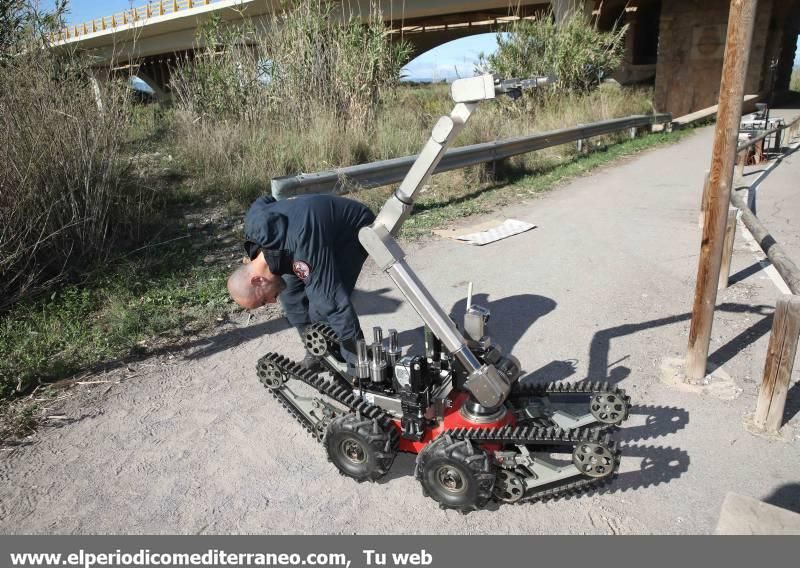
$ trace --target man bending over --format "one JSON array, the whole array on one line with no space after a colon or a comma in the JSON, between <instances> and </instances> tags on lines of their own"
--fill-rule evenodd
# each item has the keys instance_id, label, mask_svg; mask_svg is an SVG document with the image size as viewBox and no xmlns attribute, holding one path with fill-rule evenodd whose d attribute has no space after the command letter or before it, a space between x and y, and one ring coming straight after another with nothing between
<instances>
[{"instance_id":1,"label":"man bending over","mask_svg":"<svg viewBox=\"0 0 800 568\"><path fill-rule=\"evenodd\" d=\"M375 215L364 205L349 199L326 195L309 195L278 201L270 197L261 197L252 204L245 218L245 250L252 262L236 269L227 280L230 296L241 306L249 310L280 300L286 317L302 336L306 325L315 322L326 322L340 338L342 355L351 367L355 362L355 341L363 336L358 319L350 300L357 279L367 255L357 238L360 229L373 223ZM307 353L303 363L306 368L314 367L315 359Z\"/></svg>"}]
</instances>

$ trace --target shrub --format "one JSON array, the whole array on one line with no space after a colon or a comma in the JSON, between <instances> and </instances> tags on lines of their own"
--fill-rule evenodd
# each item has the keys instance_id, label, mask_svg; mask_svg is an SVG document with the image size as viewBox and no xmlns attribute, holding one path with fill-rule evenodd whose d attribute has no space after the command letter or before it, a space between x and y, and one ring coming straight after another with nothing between
<instances>
[{"instance_id":1,"label":"shrub","mask_svg":"<svg viewBox=\"0 0 800 568\"><path fill-rule=\"evenodd\" d=\"M256 51L247 45L246 41L250 34L232 31L223 27L221 18L215 16L198 29L197 40L203 47L195 51L194 57L181 60L173 72L171 87L179 107L196 117L217 120L248 118L266 102L264 95L264 64L260 62Z\"/></svg>"},{"instance_id":2,"label":"shrub","mask_svg":"<svg viewBox=\"0 0 800 568\"><path fill-rule=\"evenodd\" d=\"M181 109L198 116L213 119L245 118L263 120L266 114L296 123L305 120L312 114L328 113L357 129L368 126L383 91L396 83L410 52L407 44L390 42L378 10L373 7L370 18L365 25L355 19L341 22L337 15L337 3L318 0L293 0L286 11L275 13L268 28L258 30L248 25L238 32L223 28L219 19L212 20L198 30L198 40L203 47L193 59L182 61L173 75L172 86Z\"/></svg>"},{"instance_id":3,"label":"shrub","mask_svg":"<svg viewBox=\"0 0 800 568\"><path fill-rule=\"evenodd\" d=\"M247 29L231 34L214 21L198 31L199 40L206 46L195 59L183 61L173 75L172 88L176 96L175 131L176 150L199 182L199 189L223 195L230 201L245 202L268 190L269 178L285 174L326 168L370 160L369 139L380 126L377 118L382 102L394 89L410 50L405 43L392 43L376 8L365 25L356 20L342 22L337 14L338 4L316 0L294 0L287 11L275 14L267 30Z\"/></svg>"},{"instance_id":4,"label":"shrub","mask_svg":"<svg viewBox=\"0 0 800 568\"><path fill-rule=\"evenodd\" d=\"M135 236L140 221L148 211L151 196L141 188L129 183L129 163L122 155L129 108L126 86L110 83L104 88L103 111L99 109L86 65L77 57L50 52L39 39L55 19L42 20L26 3L5 2L3 22L13 21L4 31L13 28L15 32L4 36L4 57L0 66L0 128L3 142L0 146L0 310L27 294L45 289L67 275L106 259L120 239Z\"/></svg>"},{"instance_id":5,"label":"shrub","mask_svg":"<svg viewBox=\"0 0 800 568\"><path fill-rule=\"evenodd\" d=\"M356 128L362 128L368 125L383 91L394 86L399 79L401 69L410 55L410 47L403 42L391 43L376 3L372 4L369 20L364 24L357 18L341 23L337 14L337 3L314 0L295 0L292 9L276 16L271 27L271 33L265 35L264 52L270 63L270 87L275 100L289 115L305 117L312 111L326 110Z\"/></svg>"},{"instance_id":6,"label":"shrub","mask_svg":"<svg viewBox=\"0 0 800 568\"><path fill-rule=\"evenodd\" d=\"M482 58L478 65L504 77L518 77L549 76L555 78L554 89L563 92L586 91L596 86L620 64L624 49L624 36L627 30L627 26L611 32L602 32L593 27L581 13L574 12L557 25L549 12L541 14L534 20L520 20L514 23L506 34L497 34L498 49L494 54Z\"/></svg>"}]
</instances>

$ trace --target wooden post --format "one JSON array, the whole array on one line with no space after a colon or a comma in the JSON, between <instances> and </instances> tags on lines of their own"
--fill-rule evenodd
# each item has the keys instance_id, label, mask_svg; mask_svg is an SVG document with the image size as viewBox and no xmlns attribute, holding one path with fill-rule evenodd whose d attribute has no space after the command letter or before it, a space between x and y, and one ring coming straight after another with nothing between
<instances>
[{"instance_id":1,"label":"wooden post","mask_svg":"<svg viewBox=\"0 0 800 568\"><path fill-rule=\"evenodd\" d=\"M762 382L753 423L756 427L767 432L774 433L778 431L782 424L784 410L800 333L800 296L787 294L780 297L777 301Z\"/></svg>"},{"instance_id":2,"label":"wooden post","mask_svg":"<svg viewBox=\"0 0 800 568\"><path fill-rule=\"evenodd\" d=\"M704 180L703 189L702 193L701 198L700 210L698 220L698 226L702 229L704 225L705 216L705 212L707 208L707 204L709 187L709 178L710 174L709 170L706 170Z\"/></svg>"},{"instance_id":3,"label":"wooden post","mask_svg":"<svg viewBox=\"0 0 800 568\"><path fill-rule=\"evenodd\" d=\"M732 0L728 22L726 46L720 86L720 95L709 179L709 192L705 216L687 353L686 377L689 382L704 382L717 292L727 214L729 205L744 92L744 86L752 38L757 0Z\"/></svg>"},{"instance_id":4,"label":"wooden post","mask_svg":"<svg viewBox=\"0 0 800 568\"><path fill-rule=\"evenodd\" d=\"M744 165L747 160L748 148L737 153L736 164L734 170L733 187L732 185L733 191L747 186L744 177Z\"/></svg>"},{"instance_id":5,"label":"wooden post","mask_svg":"<svg viewBox=\"0 0 800 568\"><path fill-rule=\"evenodd\" d=\"M173 12L177 12L179 9L178 2L177 0L173 0Z\"/></svg>"},{"instance_id":6,"label":"wooden post","mask_svg":"<svg viewBox=\"0 0 800 568\"><path fill-rule=\"evenodd\" d=\"M727 289L730 273L733 249L735 240L736 226L738 210L734 207L730 207L728 213L726 229L724 238L722 258L718 288L718 290L722 290Z\"/></svg>"}]
</instances>

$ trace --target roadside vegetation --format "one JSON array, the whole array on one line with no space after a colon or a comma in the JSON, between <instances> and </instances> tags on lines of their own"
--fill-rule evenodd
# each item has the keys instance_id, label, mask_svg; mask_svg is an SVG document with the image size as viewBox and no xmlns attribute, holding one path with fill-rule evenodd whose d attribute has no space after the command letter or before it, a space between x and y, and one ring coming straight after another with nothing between
<instances>
[{"instance_id":1,"label":"roadside vegetation","mask_svg":"<svg viewBox=\"0 0 800 568\"><path fill-rule=\"evenodd\" d=\"M790 89L795 92L800 92L800 68L795 67L792 72L790 85Z\"/></svg>"},{"instance_id":2,"label":"roadside vegetation","mask_svg":"<svg viewBox=\"0 0 800 568\"><path fill-rule=\"evenodd\" d=\"M13 429L0 430L0 439L28 432L36 413L18 405L19 397L59 379L153 353L213 326L235 309L225 295L224 278L240 257L241 215L254 196L269 192L270 178L418 153L437 117L452 110L447 85L411 86L398 80L411 51L403 42L390 42L377 12L367 25L337 24L333 5L312 0L296 0L269 34L243 33L257 39L258 48L247 47L213 21L198 32L207 47L195 59L181 63L172 77L173 105L135 105L123 79L104 86L101 106L97 104L87 62L72 54L56 54L37 48L44 32L59 24L59 12L37 15L15 1L0 4L7 11L0 46L0 121L5 139L0 149L0 396L0 414L15 417ZM490 101L481 106L457 142L468 144L550 130L622 116L653 112L650 88L627 89L602 80L616 67L624 31L602 35L577 17L558 30L543 18L514 27L496 55L479 63L510 76L559 73L563 81L515 101ZM435 176L402 233L407 238L423 237L461 217L484 212L550 189L554 184L623 156L672 140L678 135L653 135L630 141L621 134L593 140L591 153L579 154L573 145L548 149L487 167L475 167ZM550 66L532 69L520 54L544 37L553 39L561 50L543 55ZM384 202L391 188L379 188L351 194L376 209Z\"/></svg>"}]
</instances>

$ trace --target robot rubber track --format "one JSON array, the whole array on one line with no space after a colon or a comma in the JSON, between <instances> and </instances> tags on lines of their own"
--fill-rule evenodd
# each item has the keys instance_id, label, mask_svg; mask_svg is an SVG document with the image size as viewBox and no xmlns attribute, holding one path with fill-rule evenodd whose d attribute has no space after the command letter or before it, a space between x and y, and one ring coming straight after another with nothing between
<instances>
[{"instance_id":1,"label":"robot rubber track","mask_svg":"<svg viewBox=\"0 0 800 568\"><path fill-rule=\"evenodd\" d=\"M553 427L523 425L515 427L485 428L462 428L445 432L441 436L456 440L499 447L516 446L541 446L544 450L567 446L573 448L583 443L591 443L613 457L612 469L602 477L581 476L569 478L562 483L529 491L521 498L513 502L518 504L552 500L573 496L605 486L616 476L620 462L620 449L608 434L599 429L584 428L569 430ZM316 422L309 418L286 391L293 379L310 387L319 394L347 408L347 411L377 422L381 427L386 427L399 438L399 432L392 426L393 422L391 415L382 409L363 400L357 393L341 384L336 379L326 378L277 353L268 353L259 360L257 368L260 381L299 423L305 429L319 442L323 442L326 429L330 419L320 419Z\"/></svg>"}]
</instances>

